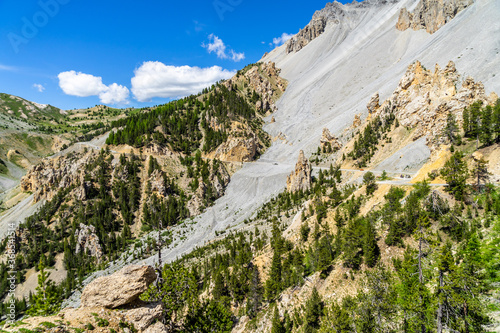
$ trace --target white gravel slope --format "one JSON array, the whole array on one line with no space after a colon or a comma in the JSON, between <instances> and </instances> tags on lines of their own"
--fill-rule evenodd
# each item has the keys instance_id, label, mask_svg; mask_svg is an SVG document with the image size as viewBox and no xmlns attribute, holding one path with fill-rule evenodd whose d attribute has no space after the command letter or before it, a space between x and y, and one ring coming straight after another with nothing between
<instances>
[{"instance_id":1,"label":"white gravel slope","mask_svg":"<svg viewBox=\"0 0 500 333\"><path fill-rule=\"evenodd\" d=\"M487 90L500 92L500 75L492 76L500 67L500 2L496 0L479 0L434 34L430 35L423 31L399 31L395 29L400 8L406 6L410 8L416 6L417 0L403 0L394 4L371 4L360 10L353 10L340 27L330 24L323 34L297 53L286 55L284 46L278 48L265 57L262 61L275 61L290 85L278 103L278 110L274 115L276 123L266 125L265 129L273 136L284 133L290 145L277 140L258 163L248 164L234 175L225 196L217 201L215 206L195 219L198 223L191 235L177 246L164 252L164 259L172 260L215 237L215 231L239 224L258 207L285 187L286 177L291 171L301 149L309 153L317 149L323 126L328 128L334 133L338 133L351 124L355 114L360 113L366 114L366 105L373 93L379 90L382 101L393 92L409 64L418 60L431 69L437 63L444 67L450 59L455 61L458 70L484 82ZM425 149L419 149L423 154L415 154L420 161L425 159ZM153 263L155 256L144 262Z\"/></svg>"},{"instance_id":2,"label":"white gravel slope","mask_svg":"<svg viewBox=\"0 0 500 333\"><path fill-rule=\"evenodd\" d=\"M433 68L437 62L443 67L451 60L455 61L458 71L483 82L487 90L500 92L500 75L492 76L500 67L500 0L479 0L434 34L430 35L423 31L397 31L395 27L401 6L414 7L418 0L402 0L395 4L382 1L371 0L363 9L350 10L340 26L330 24L323 34L297 53L286 55L284 46L273 51L262 61L275 61L290 85L278 103L278 111L273 115L277 121L264 127L272 135L285 134L288 143L277 140L258 162L247 164L233 176L224 197L220 198L213 207L195 219L197 223L191 231L184 233L185 240L176 239L174 247L163 250L163 261L173 260L215 238L215 232L233 226L239 226L263 203L281 191L286 186L286 177L291 171L302 148L307 154L317 149L323 127L328 127L332 133L338 133L351 124L355 114L367 114L366 105L372 94L379 91L382 101L393 92L409 64L419 59L427 68ZM126 261L113 264L107 271L94 273L88 280L111 272L130 262ZM426 149L420 149L419 160L425 160ZM73 306L79 304L76 294L68 304ZM157 256L141 261L153 265ZM405 156L413 156L406 151Z\"/></svg>"}]
</instances>

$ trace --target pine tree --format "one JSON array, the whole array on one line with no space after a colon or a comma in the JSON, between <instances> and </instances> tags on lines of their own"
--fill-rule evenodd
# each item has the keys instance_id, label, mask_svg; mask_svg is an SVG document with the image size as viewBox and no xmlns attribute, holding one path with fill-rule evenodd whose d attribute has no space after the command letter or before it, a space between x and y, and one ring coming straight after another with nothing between
<instances>
[{"instance_id":1,"label":"pine tree","mask_svg":"<svg viewBox=\"0 0 500 333\"><path fill-rule=\"evenodd\" d=\"M466 191L466 181L468 177L468 172L467 165L464 159L464 154L458 151L452 155L452 156L445 164L444 168L441 170L441 174L444 178L449 186L448 190L459 200L463 199L464 195Z\"/></svg>"},{"instance_id":2,"label":"pine tree","mask_svg":"<svg viewBox=\"0 0 500 333\"><path fill-rule=\"evenodd\" d=\"M375 181L376 181L375 175L371 172L366 172L363 177L363 181L366 186L366 194L369 195L373 194L377 188L378 187Z\"/></svg>"},{"instance_id":3,"label":"pine tree","mask_svg":"<svg viewBox=\"0 0 500 333\"><path fill-rule=\"evenodd\" d=\"M458 126L455 119L454 115L450 112L447 116L447 120L446 125L444 129L444 133L443 133L448 142L449 142L453 145L458 143Z\"/></svg>"},{"instance_id":4,"label":"pine tree","mask_svg":"<svg viewBox=\"0 0 500 333\"><path fill-rule=\"evenodd\" d=\"M42 260L41 260L38 266L39 271L38 280L38 285L36 289L36 293L33 297L31 304L26 313L33 316L42 315L48 315L52 314L57 310L60 298L56 291L56 289L53 281L49 280L49 274L45 270L45 266Z\"/></svg>"},{"instance_id":5,"label":"pine tree","mask_svg":"<svg viewBox=\"0 0 500 333\"><path fill-rule=\"evenodd\" d=\"M363 247L364 261L368 267L374 267L378 260L380 256L380 250L378 246L376 236L376 232L372 222L368 220L366 223L364 239L363 243Z\"/></svg>"},{"instance_id":6,"label":"pine tree","mask_svg":"<svg viewBox=\"0 0 500 333\"><path fill-rule=\"evenodd\" d=\"M483 158L479 158L476 162L474 173L476 180L476 188L479 190L482 182L485 186L486 185L489 179L490 173L488 172L488 168L487 161Z\"/></svg>"},{"instance_id":7,"label":"pine tree","mask_svg":"<svg viewBox=\"0 0 500 333\"><path fill-rule=\"evenodd\" d=\"M471 128L470 119L470 110L469 112L468 108L464 108L462 115L463 123L463 130L465 134L465 137L470 137Z\"/></svg>"},{"instance_id":8,"label":"pine tree","mask_svg":"<svg viewBox=\"0 0 500 333\"><path fill-rule=\"evenodd\" d=\"M324 304L316 288L313 288L310 298L306 301L306 307L304 317L304 324L305 322L304 332L309 333L307 332L312 332L316 331L319 327L320 323L320 318L322 314Z\"/></svg>"},{"instance_id":9,"label":"pine tree","mask_svg":"<svg viewBox=\"0 0 500 333\"><path fill-rule=\"evenodd\" d=\"M250 292L248 296L247 305L247 313L250 318L254 318L257 314L260 308L262 301L262 289L259 271L258 271L257 267L253 267L251 282L250 287Z\"/></svg>"},{"instance_id":10,"label":"pine tree","mask_svg":"<svg viewBox=\"0 0 500 333\"><path fill-rule=\"evenodd\" d=\"M488 146L492 144L492 137L494 133L493 123L493 111L492 107L488 105L482 111L480 116L481 118L480 132L479 134L481 143L482 143L486 146Z\"/></svg>"},{"instance_id":11,"label":"pine tree","mask_svg":"<svg viewBox=\"0 0 500 333\"><path fill-rule=\"evenodd\" d=\"M437 264L438 272L438 281L437 288L436 297L438 304L436 324L437 329L437 333L443 333L445 314L449 314L452 310L449 305L450 288L449 284L445 284L445 274L448 274L452 271L454 271L454 259L451 250L451 244L452 243L448 242L442 246L440 250Z\"/></svg>"},{"instance_id":12,"label":"pine tree","mask_svg":"<svg viewBox=\"0 0 500 333\"><path fill-rule=\"evenodd\" d=\"M281 257L278 251L275 250L273 256L270 274L268 279L266 282L266 298L269 300L274 300L281 291L281 285L282 287L281 278L281 270L282 268Z\"/></svg>"},{"instance_id":13,"label":"pine tree","mask_svg":"<svg viewBox=\"0 0 500 333\"><path fill-rule=\"evenodd\" d=\"M280 317L278 307L279 306L275 305L274 309L272 322L271 333L286 333L284 325Z\"/></svg>"},{"instance_id":14,"label":"pine tree","mask_svg":"<svg viewBox=\"0 0 500 333\"><path fill-rule=\"evenodd\" d=\"M493 119L493 121L494 125L493 130L495 137L496 142L500 142L500 98L499 101L498 99L494 108Z\"/></svg>"}]
</instances>

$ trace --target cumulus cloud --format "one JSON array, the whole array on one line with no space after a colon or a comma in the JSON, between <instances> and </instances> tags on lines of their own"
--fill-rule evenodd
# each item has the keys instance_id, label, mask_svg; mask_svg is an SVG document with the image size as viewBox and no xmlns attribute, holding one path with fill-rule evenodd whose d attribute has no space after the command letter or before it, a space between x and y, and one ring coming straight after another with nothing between
<instances>
[{"instance_id":1,"label":"cumulus cloud","mask_svg":"<svg viewBox=\"0 0 500 333\"><path fill-rule=\"evenodd\" d=\"M33 88L37 89L41 94L45 89L45 87L41 84L33 84Z\"/></svg>"},{"instance_id":2,"label":"cumulus cloud","mask_svg":"<svg viewBox=\"0 0 500 333\"><path fill-rule=\"evenodd\" d=\"M122 104L126 103L129 96L129 88L113 83L107 87L107 89L99 94L99 97L102 103L107 104Z\"/></svg>"},{"instance_id":3,"label":"cumulus cloud","mask_svg":"<svg viewBox=\"0 0 500 333\"><path fill-rule=\"evenodd\" d=\"M236 71L230 71L217 66L207 68L203 68L186 66L168 66L160 62L147 61L134 71L135 76L131 80L132 87L131 89L134 96L138 101L143 102L149 101L155 97L170 98L186 96L200 92L203 89L222 79L228 79L234 75Z\"/></svg>"},{"instance_id":4,"label":"cumulus cloud","mask_svg":"<svg viewBox=\"0 0 500 333\"><path fill-rule=\"evenodd\" d=\"M273 43L275 46L279 46L283 44L293 37L293 34L283 33L280 37L274 38L273 39Z\"/></svg>"},{"instance_id":5,"label":"cumulus cloud","mask_svg":"<svg viewBox=\"0 0 500 333\"><path fill-rule=\"evenodd\" d=\"M129 89L126 87L114 83L108 86L102 83L102 77L99 77L79 72L77 72L73 71L62 72L58 75L59 81L59 85L65 94L80 97L98 96L103 104L124 104L128 103Z\"/></svg>"},{"instance_id":6,"label":"cumulus cloud","mask_svg":"<svg viewBox=\"0 0 500 333\"><path fill-rule=\"evenodd\" d=\"M218 58L223 59L230 59L236 62L246 59L244 53L238 53L231 49L228 49L222 40L217 36L213 34L208 35L209 42L208 44L202 43L202 47L206 48L209 53L216 53ZM227 48L227 52L226 51Z\"/></svg>"}]
</instances>

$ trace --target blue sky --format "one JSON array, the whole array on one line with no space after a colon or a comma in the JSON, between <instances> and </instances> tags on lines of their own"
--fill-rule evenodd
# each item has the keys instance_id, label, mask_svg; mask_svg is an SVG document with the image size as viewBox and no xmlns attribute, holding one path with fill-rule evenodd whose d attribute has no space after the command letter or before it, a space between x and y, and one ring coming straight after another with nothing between
<instances>
[{"instance_id":1,"label":"blue sky","mask_svg":"<svg viewBox=\"0 0 500 333\"><path fill-rule=\"evenodd\" d=\"M172 98L189 94L214 81L231 76L234 71L259 60L264 53L274 48L273 40L287 34L295 34L310 21L314 11L325 7L326 0L295 1L231 0L164 1L100 0L0 0L0 91L19 96L39 103L50 104L65 109L84 108L100 104L121 107L131 106L138 107L164 103Z\"/></svg>"}]
</instances>

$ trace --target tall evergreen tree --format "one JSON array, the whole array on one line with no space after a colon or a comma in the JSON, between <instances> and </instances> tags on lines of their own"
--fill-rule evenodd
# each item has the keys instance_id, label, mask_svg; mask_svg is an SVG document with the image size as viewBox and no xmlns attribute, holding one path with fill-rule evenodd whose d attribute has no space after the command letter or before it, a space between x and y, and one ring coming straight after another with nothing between
<instances>
[{"instance_id":1,"label":"tall evergreen tree","mask_svg":"<svg viewBox=\"0 0 500 333\"><path fill-rule=\"evenodd\" d=\"M311 332L315 332L319 328L320 324L320 317L321 319L324 304L316 288L313 288L311 295L306 302L306 306L305 310L304 319L305 326L304 327L304 332L308 333Z\"/></svg>"},{"instance_id":2,"label":"tall evergreen tree","mask_svg":"<svg viewBox=\"0 0 500 333\"><path fill-rule=\"evenodd\" d=\"M443 133L448 142L449 142L454 145L458 143L459 136L458 133L458 126L454 116L450 111L447 116L447 121Z\"/></svg>"},{"instance_id":3,"label":"tall evergreen tree","mask_svg":"<svg viewBox=\"0 0 500 333\"><path fill-rule=\"evenodd\" d=\"M468 177L468 172L467 165L464 159L464 154L458 151L457 150L445 164L443 169L441 170L441 174L446 181L449 187L449 191L459 200L463 199L464 195L466 191L466 181Z\"/></svg>"},{"instance_id":4,"label":"tall evergreen tree","mask_svg":"<svg viewBox=\"0 0 500 333\"><path fill-rule=\"evenodd\" d=\"M284 324L281 319L279 313L278 307L279 306L275 305L273 313L272 325L271 329L271 333L286 333Z\"/></svg>"},{"instance_id":5,"label":"tall evergreen tree","mask_svg":"<svg viewBox=\"0 0 500 333\"><path fill-rule=\"evenodd\" d=\"M369 220L367 220L366 223L364 239L363 243L363 247L364 261L368 267L374 267L378 260L380 256L380 251L377 242L376 232L372 222Z\"/></svg>"},{"instance_id":6,"label":"tall evergreen tree","mask_svg":"<svg viewBox=\"0 0 500 333\"><path fill-rule=\"evenodd\" d=\"M480 130L479 134L480 142L487 146L491 145L492 143L494 129L493 126L493 111L492 107L488 105L484 108L482 110L480 117L481 117L480 126Z\"/></svg>"}]
</instances>

